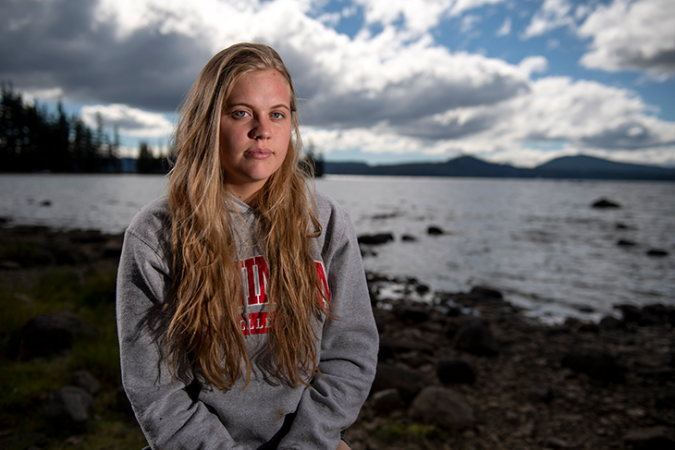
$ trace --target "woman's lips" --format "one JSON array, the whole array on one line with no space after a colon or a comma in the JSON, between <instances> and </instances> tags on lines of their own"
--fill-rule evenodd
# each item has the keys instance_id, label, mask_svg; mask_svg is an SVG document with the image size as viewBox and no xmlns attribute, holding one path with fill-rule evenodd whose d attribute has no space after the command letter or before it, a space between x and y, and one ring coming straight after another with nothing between
<instances>
[{"instance_id":1,"label":"woman's lips","mask_svg":"<svg viewBox=\"0 0 675 450\"><path fill-rule=\"evenodd\" d=\"M245 152L245 156L252 159L261 160L267 159L271 157L272 155L272 151L268 149L253 149Z\"/></svg>"}]
</instances>

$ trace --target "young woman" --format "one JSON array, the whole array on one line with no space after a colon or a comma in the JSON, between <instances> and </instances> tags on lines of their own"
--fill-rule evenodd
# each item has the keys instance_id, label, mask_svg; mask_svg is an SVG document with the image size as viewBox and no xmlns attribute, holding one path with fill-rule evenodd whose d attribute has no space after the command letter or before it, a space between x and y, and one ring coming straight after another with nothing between
<instances>
[{"instance_id":1,"label":"young woman","mask_svg":"<svg viewBox=\"0 0 675 450\"><path fill-rule=\"evenodd\" d=\"M299 166L300 148L295 95L289 73L277 53L266 45L238 44L221 51L204 67L185 102L175 136L176 163L169 177L169 193L142 209L127 229L118 275L117 314L123 384L149 445L155 449L346 449L341 432L355 421L375 375L378 341L358 246L348 215L331 199L312 190Z\"/></svg>"}]
</instances>

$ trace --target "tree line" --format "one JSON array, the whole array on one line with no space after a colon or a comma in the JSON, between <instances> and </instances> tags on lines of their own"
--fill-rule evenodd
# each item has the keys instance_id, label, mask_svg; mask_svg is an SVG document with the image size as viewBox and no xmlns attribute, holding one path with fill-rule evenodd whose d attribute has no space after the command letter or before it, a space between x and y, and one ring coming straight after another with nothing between
<instances>
[{"instance_id":1,"label":"tree line","mask_svg":"<svg viewBox=\"0 0 675 450\"><path fill-rule=\"evenodd\" d=\"M21 93L15 91L10 83L3 83L0 87L0 172L20 173L33 172L64 173L115 173L126 172L149 173L167 173L170 165L165 157L154 157L148 143L144 141L140 142L138 159L119 158L118 153L120 142L118 128L114 127L112 140L103 128L103 120L100 114L96 114L96 129L89 128L77 115L67 115L60 100L57 104L55 112L50 113L46 106L37 103L29 104L24 102ZM322 154L315 151L315 146L311 142L301 163L312 167L316 176L323 176L324 164Z\"/></svg>"},{"instance_id":2,"label":"tree line","mask_svg":"<svg viewBox=\"0 0 675 450\"><path fill-rule=\"evenodd\" d=\"M15 91L10 83L2 83L0 90L0 172L107 173L116 173L130 170L122 166L122 161L117 154L120 146L118 128L114 128L112 140L104 131L102 116L97 113L95 129L90 128L76 115L67 115L60 100L57 104L55 113L50 113L44 105L24 103L21 93ZM165 173L168 165L163 158L155 158L150 151L147 143L141 142L139 159L131 170L142 173Z\"/></svg>"}]
</instances>

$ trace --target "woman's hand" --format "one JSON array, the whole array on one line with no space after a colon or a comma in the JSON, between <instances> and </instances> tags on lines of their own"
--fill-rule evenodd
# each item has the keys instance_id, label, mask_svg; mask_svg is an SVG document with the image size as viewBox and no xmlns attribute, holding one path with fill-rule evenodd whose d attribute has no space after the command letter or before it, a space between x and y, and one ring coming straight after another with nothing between
<instances>
[{"instance_id":1,"label":"woman's hand","mask_svg":"<svg viewBox=\"0 0 675 450\"><path fill-rule=\"evenodd\" d=\"M351 450L349 446L344 442L346 441L340 440L339 444L336 450Z\"/></svg>"}]
</instances>

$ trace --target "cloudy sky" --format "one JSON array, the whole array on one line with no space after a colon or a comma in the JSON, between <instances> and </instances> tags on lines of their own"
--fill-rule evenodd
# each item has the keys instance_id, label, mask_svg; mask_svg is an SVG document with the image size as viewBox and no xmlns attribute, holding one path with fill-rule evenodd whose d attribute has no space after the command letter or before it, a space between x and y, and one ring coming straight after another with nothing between
<instances>
[{"instance_id":1,"label":"cloudy sky","mask_svg":"<svg viewBox=\"0 0 675 450\"><path fill-rule=\"evenodd\" d=\"M60 97L68 109L95 127L95 115L100 112L109 131L117 124L125 145L135 147L142 138L154 145L167 144L178 105L205 63L219 50L239 41L268 43L280 53L292 73L299 97L303 139L323 152L327 160L360 160L372 163L443 160L467 153L487 160L531 167L561 155L584 153L621 161L675 166L675 0L610 0L606 1L538 0L107 0L1 0L0 5L0 80L10 80L26 97L52 106Z\"/></svg>"}]
</instances>

